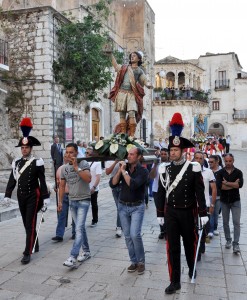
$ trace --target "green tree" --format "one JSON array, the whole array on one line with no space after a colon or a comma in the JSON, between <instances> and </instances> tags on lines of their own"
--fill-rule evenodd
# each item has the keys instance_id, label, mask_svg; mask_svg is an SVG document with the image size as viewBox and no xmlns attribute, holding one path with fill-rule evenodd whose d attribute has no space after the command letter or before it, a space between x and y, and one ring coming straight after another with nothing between
<instances>
[{"instance_id":1,"label":"green tree","mask_svg":"<svg viewBox=\"0 0 247 300\"><path fill-rule=\"evenodd\" d=\"M112 79L110 70L111 64L109 57L104 50L105 45L109 42L109 36L103 25L102 16L107 17L109 14L108 1L100 0L93 8L94 13L92 13L92 8L82 22L65 24L57 31L59 46L59 57L53 64L53 68L56 82L62 85L62 92L67 94L67 96L73 101L71 102L79 101L83 98L88 100L95 101L99 100L97 96L98 92L103 90L109 83Z\"/></svg>"}]
</instances>

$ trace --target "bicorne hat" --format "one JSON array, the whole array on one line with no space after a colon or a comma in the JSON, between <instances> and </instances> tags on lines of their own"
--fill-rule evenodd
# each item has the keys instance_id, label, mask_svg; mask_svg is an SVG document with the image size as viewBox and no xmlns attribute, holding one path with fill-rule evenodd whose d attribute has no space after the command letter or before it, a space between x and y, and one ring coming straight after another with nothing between
<instances>
[{"instance_id":1,"label":"bicorne hat","mask_svg":"<svg viewBox=\"0 0 247 300\"><path fill-rule=\"evenodd\" d=\"M19 141L18 145L15 147L28 146L32 147L35 146L40 146L41 144L35 137L31 136L29 136L30 131L31 131L33 126L32 123L31 119L27 117L24 117L20 123L20 127L22 131L23 135L23 136Z\"/></svg>"},{"instance_id":2,"label":"bicorne hat","mask_svg":"<svg viewBox=\"0 0 247 300\"><path fill-rule=\"evenodd\" d=\"M182 117L180 113L175 113L172 118L169 125L170 125L171 130L172 134L169 138L169 145L168 149L170 149L172 147L177 147L182 149L195 147L194 146L194 144L192 143L187 139L180 136L183 129L184 125Z\"/></svg>"}]
</instances>

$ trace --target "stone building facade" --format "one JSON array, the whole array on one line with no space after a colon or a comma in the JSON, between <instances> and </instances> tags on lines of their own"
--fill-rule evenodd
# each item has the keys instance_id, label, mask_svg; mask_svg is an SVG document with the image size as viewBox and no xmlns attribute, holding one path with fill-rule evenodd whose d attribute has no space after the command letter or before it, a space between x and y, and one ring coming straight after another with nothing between
<instances>
[{"instance_id":1,"label":"stone building facade","mask_svg":"<svg viewBox=\"0 0 247 300\"><path fill-rule=\"evenodd\" d=\"M246 134L247 124L247 107L246 103L247 85L247 73L243 71L240 63L237 54L231 52L218 54L208 53L201 55L198 59L188 60L182 60L169 56L155 63L155 79L157 92L154 92L154 106L153 110L154 118L154 134L157 138L162 137L167 137L169 134L169 121L174 112L178 111L182 113L185 124L183 136L190 137L197 131L199 117L203 119L203 129L205 134L230 135L232 149L247 149L247 138ZM162 91L167 87L173 90L173 99L168 99L167 94L162 100ZM196 100L196 95L200 97Z\"/></svg>"},{"instance_id":2,"label":"stone building facade","mask_svg":"<svg viewBox=\"0 0 247 300\"><path fill-rule=\"evenodd\" d=\"M71 11L77 20L81 20L86 13L85 6L97 1L38 1L20 1L16 2L6 0L2 2L3 8L11 10L11 18L6 14L5 22L8 29L9 53L9 63L10 71L15 73L16 77L22 80L22 90L24 101L23 106L10 111L8 119L6 123L12 132L8 131L8 139L12 137L18 138L19 133L17 121L14 127L8 120L19 119L25 115L30 116L33 121L33 127L32 134L41 141L42 146L34 148L35 154L43 158L48 166L50 162L50 147L54 135L58 134L63 142L66 135L74 140L91 141L95 135L106 136L112 133L115 126L118 122L118 115L114 111L113 104L107 99L107 95L112 87L113 83L100 94L101 102L91 102L86 99L76 106L71 104L69 100L61 93L61 89L54 81L52 65L57 56L56 43L56 28L70 20L58 12ZM148 77L152 78L151 69L154 59L154 14L147 2L142 0L137 1L115 1L111 9L116 12L109 20L107 26L111 29L109 33L117 48L125 53L126 58L131 51L143 51ZM148 139L151 132L150 114L152 99L151 94L148 90L144 102L144 112L143 116L147 121L145 125L145 134L142 121L136 134L142 138L144 134ZM125 19L131 19L131 26ZM5 99L1 98L1 104ZM132 32L135 27L136 31Z\"/></svg>"}]
</instances>

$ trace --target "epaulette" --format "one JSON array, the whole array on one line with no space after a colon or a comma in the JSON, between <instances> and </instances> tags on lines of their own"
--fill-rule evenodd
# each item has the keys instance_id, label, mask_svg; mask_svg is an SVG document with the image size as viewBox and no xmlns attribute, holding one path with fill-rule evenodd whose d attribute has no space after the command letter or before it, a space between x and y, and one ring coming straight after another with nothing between
<instances>
[{"instance_id":1,"label":"epaulette","mask_svg":"<svg viewBox=\"0 0 247 300\"><path fill-rule=\"evenodd\" d=\"M15 168L16 166L16 162L22 158L17 157L19 158L16 158L13 160L11 166L12 164L12 168Z\"/></svg>"},{"instance_id":2,"label":"epaulette","mask_svg":"<svg viewBox=\"0 0 247 300\"><path fill-rule=\"evenodd\" d=\"M165 173L166 171L167 166L171 165L170 164L170 162L164 162L160 164L158 168L158 173L161 174Z\"/></svg>"},{"instance_id":3,"label":"epaulette","mask_svg":"<svg viewBox=\"0 0 247 300\"><path fill-rule=\"evenodd\" d=\"M203 169L201 169L201 165L197 162L191 162L192 166L192 171L195 172L199 172Z\"/></svg>"},{"instance_id":4,"label":"epaulette","mask_svg":"<svg viewBox=\"0 0 247 300\"><path fill-rule=\"evenodd\" d=\"M36 161L36 166L43 166L44 164L44 162L42 158L37 158Z\"/></svg>"}]
</instances>

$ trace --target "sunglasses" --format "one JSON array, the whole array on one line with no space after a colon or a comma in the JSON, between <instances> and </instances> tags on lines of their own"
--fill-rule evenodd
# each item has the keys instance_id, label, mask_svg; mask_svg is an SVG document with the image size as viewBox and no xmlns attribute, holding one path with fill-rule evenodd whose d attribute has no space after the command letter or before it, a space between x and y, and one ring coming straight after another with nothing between
<instances>
[{"instance_id":1,"label":"sunglasses","mask_svg":"<svg viewBox=\"0 0 247 300\"><path fill-rule=\"evenodd\" d=\"M214 161L208 161L208 163L214 163Z\"/></svg>"},{"instance_id":2,"label":"sunglasses","mask_svg":"<svg viewBox=\"0 0 247 300\"><path fill-rule=\"evenodd\" d=\"M86 154L90 154L90 152L85 152Z\"/></svg>"}]
</instances>

